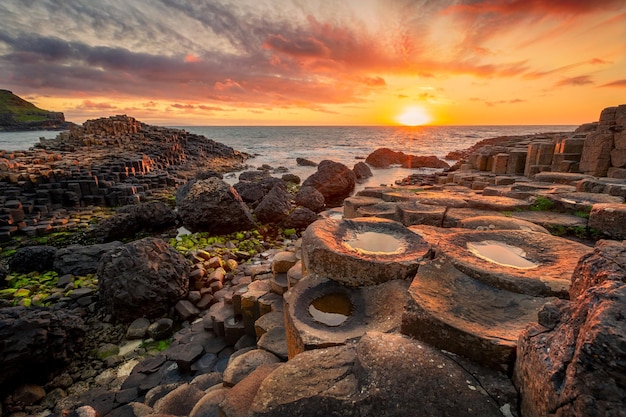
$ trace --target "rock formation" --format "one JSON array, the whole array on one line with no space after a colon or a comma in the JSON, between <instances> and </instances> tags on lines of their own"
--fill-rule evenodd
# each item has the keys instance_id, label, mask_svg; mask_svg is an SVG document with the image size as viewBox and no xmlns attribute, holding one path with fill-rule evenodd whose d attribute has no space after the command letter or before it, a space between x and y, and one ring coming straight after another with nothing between
<instances>
[{"instance_id":1,"label":"rock formation","mask_svg":"<svg viewBox=\"0 0 626 417\"><path fill-rule=\"evenodd\" d=\"M162 240L154 238L145 238L119 247L105 254L100 261L98 269L100 299L106 310L119 320L130 321L140 317L154 317L165 312L188 293L189 265L183 256Z\"/></svg>"}]
</instances>

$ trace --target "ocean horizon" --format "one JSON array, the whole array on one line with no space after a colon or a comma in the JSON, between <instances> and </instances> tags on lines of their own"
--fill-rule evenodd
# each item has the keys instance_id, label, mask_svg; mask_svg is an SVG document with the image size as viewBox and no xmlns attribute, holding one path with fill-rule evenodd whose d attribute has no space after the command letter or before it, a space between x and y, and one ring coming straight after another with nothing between
<instances>
[{"instance_id":1,"label":"ocean horizon","mask_svg":"<svg viewBox=\"0 0 626 417\"><path fill-rule=\"evenodd\" d=\"M317 163L326 159L343 163L351 169L356 162L364 159L375 150L384 147L414 155L434 155L442 159L451 151L465 149L484 139L503 136L531 135L552 132L571 132L579 126L567 125L480 125L458 126L418 126L414 127L398 126L203 126L171 125L166 127L181 129L201 135L253 156L247 163L250 169L255 169L263 165L268 165L273 168L283 167L289 172L300 176L303 180L314 172L316 168L299 166L295 158L304 158ZM26 132L0 132L0 148L9 151L26 150L38 143L40 137L55 138L59 131L30 131ZM394 167L386 170L373 170L375 175L365 185L390 184L419 170ZM227 180L232 183L235 179L231 175Z\"/></svg>"}]
</instances>

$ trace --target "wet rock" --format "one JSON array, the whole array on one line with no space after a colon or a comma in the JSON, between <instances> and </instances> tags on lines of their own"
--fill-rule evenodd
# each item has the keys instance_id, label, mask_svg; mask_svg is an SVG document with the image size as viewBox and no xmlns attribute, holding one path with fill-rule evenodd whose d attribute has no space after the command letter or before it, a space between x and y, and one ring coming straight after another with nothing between
<instances>
[{"instance_id":1,"label":"wet rock","mask_svg":"<svg viewBox=\"0 0 626 417\"><path fill-rule=\"evenodd\" d=\"M223 181L216 178L211 178L206 180L197 181L192 185L187 193L178 203L178 209L184 224L189 227L192 232L203 231L220 234L252 229L254 225L249 209L243 202L237 192L229 185Z\"/></svg>"},{"instance_id":2,"label":"wet rock","mask_svg":"<svg viewBox=\"0 0 626 417\"><path fill-rule=\"evenodd\" d=\"M14 386L17 381L25 379L35 380L44 376L49 372L67 364L82 347L86 330L83 321L80 317L69 311L40 308L8 307L0 309L0 369L0 387L10 383Z\"/></svg>"},{"instance_id":3,"label":"wet rock","mask_svg":"<svg viewBox=\"0 0 626 417\"><path fill-rule=\"evenodd\" d=\"M293 210L283 222L283 226L286 228L292 228L300 230L304 230L312 223L319 219L319 216L313 211L305 207L298 207Z\"/></svg>"},{"instance_id":4,"label":"wet rock","mask_svg":"<svg viewBox=\"0 0 626 417\"><path fill-rule=\"evenodd\" d=\"M97 271L100 260L104 254L113 249L120 247L123 244L119 241L109 242L109 243L85 246L79 245L71 245L57 251L54 261L54 269L61 275L70 275L81 276L91 274Z\"/></svg>"},{"instance_id":5,"label":"wet rock","mask_svg":"<svg viewBox=\"0 0 626 417\"><path fill-rule=\"evenodd\" d=\"M278 223L287 217L291 208L291 195L286 190L286 188L283 182L276 184L271 190L261 201L254 211L254 213L258 220L264 223Z\"/></svg>"},{"instance_id":6,"label":"wet rock","mask_svg":"<svg viewBox=\"0 0 626 417\"><path fill-rule=\"evenodd\" d=\"M317 165L318 164L314 162L307 159L298 157L297 159L296 157L296 163L300 166L307 166L316 167Z\"/></svg>"},{"instance_id":7,"label":"wet rock","mask_svg":"<svg viewBox=\"0 0 626 417\"><path fill-rule=\"evenodd\" d=\"M264 364L270 364L280 362L280 359L272 353L258 349L254 349L240 355L232 360L224 372L223 379L224 386L231 387L238 383L258 367Z\"/></svg>"},{"instance_id":8,"label":"wet rock","mask_svg":"<svg viewBox=\"0 0 626 417\"><path fill-rule=\"evenodd\" d=\"M487 395L475 378L452 360L425 344L399 335L372 332L365 335L357 344L317 350L302 353L281 366L264 379L250 408L251 416L277 416L294 415L311 417L333 415L352 416L379 415L405 417L408 410L419 410L425 416L502 416L494 399Z\"/></svg>"},{"instance_id":9,"label":"wet rock","mask_svg":"<svg viewBox=\"0 0 626 417\"><path fill-rule=\"evenodd\" d=\"M119 247L103 256L98 268L99 286L99 297L105 308L119 320L128 321L142 316L153 317L165 312L187 294L188 286L189 264L183 256L162 240L155 238L146 238Z\"/></svg>"},{"instance_id":10,"label":"wet rock","mask_svg":"<svg viewBox=\"0 0 626 417\"><path fill-rule=\"evenodd\" d=\"M317 189L324 197L326 204L332 205L339 205L342 200L353 192L356 181L356 177L353 171L343 164L328 160L324 160L317 166L317 172L313 174L304 181L303 186L311 186Z\"/></svg>"},{"instance_id":11,"label":"wet rock","mask_svg":"<svg viewBox=\"0 0 626 417\"><path fill-rule=\"evenodd\" d=\"M312 211L317 213L323 210L325 205L325 201L324 197L321 192L312 186L302 186L296 195L295 199L295 203L300 206L310 209Z\"/></svg>"},{"instance_id":12,"label":"wet rock","mask_svg":"<svg viewBox=\"0 0 626 417\"><path fill-rule=\"evenodd\" d=\"M367 164L363 162L359 162L354 165L353 170L357 179L365 179L373 176L373 174L371 170Z\"/></svg>"},{"instance_id":13,"label":"wet rock","mask_svg":"<svg viewBox=\"0 0 626 417\"><path fill-rule=\"evenodd\" d=\"M626 324L622 314L626 307L626 285L624 279L626 268L626 246L623 242L599 241L593 254L582 257L572 277L571 302L561 302L553 308L552 329L536 324L529 326L521 335L518 344L518 354L513 381L520 391L522 415L535 416L589 416L622 415L626 407L626 394L623 388L626 381L626 365L623 360L626 355Z\"/></svg>"},{"instance_id":14,"label":"wet rock","mask_svg":"<svg viewBox=\"0 0 626 417\"><path fill-rule=\"evenodd\" d=\"M53 269L54 259L58 249L52 246L31 246L18 249L8 262L8 267L11 272L22 273L51 271Z\"/></svg>"}]
</instances>

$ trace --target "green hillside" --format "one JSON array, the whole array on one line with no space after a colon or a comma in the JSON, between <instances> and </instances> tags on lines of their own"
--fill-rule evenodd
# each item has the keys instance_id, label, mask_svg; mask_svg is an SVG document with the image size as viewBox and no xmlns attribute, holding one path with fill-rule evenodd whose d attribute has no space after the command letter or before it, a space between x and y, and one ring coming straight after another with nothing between
<instances>
[{"instance_id":1,"label":"green hillside","mask_svg":"<svg viewBox=\"0 0 626 417\"><path fill-rule=\"evenodd\" d=\"M42 128L63 128L66 123L62 112L53 112L41 109L29 102L13 94L11 91L0 89L0 130L26 130Z\"/></svg>"}]
</instances>

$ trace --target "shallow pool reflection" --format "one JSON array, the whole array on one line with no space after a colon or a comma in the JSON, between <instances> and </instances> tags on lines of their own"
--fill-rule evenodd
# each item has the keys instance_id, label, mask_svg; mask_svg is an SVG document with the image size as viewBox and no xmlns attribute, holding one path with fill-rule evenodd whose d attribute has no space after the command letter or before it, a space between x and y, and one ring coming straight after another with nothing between
<instances>
[{"instance_id":1,"label":"shallow pool reflection","mask_svg":"<svg viewBox=\"0 0 626 417\"><path fill-rule=\"evenodd\" d=\"M352 313L352 304L347 295L335 293L333 294L328 294L314 300L310 305L308 311L315 321L328 326L335 327L340 325L348 319Z\"/></svg>"},{"instance_id":2,"label":"shallow pool reflection","mask_svg":"<svg viewBox=\"0 0 626 417\"><path fill-rule=\"evenodd\" d=\"M521 248L496 241L485 240L487 241L475 242L468 242L467 247L470 252L479 258L504 266L522 269L531 269L540 266L526 258L526 252Z\"/></svg>"},{"instance_id":3,"label":"shallow pool reflection","mask_svg":"<svg viewBox=\"0 0 626 417\"><path fill-rule=\"evenodd\" d=\"M388 234L376 232L364 232L362 233L356 233L354 237L344 241L345 245L349 248L360 252L371 253L400 253L404 247L402 240Z\"/></svg>"}]
</instances>

